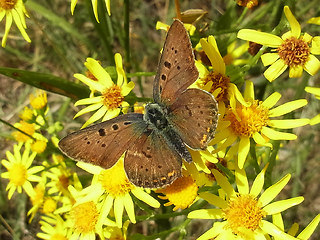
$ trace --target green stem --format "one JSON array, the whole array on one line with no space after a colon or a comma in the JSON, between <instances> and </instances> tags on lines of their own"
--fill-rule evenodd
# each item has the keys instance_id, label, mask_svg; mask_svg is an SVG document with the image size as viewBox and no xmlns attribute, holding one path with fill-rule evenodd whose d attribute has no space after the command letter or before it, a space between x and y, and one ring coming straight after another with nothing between
<instances>
[{"instance_id":1,"label":"green stem","mask_svg":"<svg viewBox=\"0 0 320 240\"><path fill-rule=\"evenodd\" d=\"M271 156L269 158L269 165L265 175L265 188L266 188L272 185L272 175L273 169L276 163L276 159L278 152L280 148L280 145L281 141L274 141L273 146L273 150L271 152Z\"/></svg>"},{"instance_id":2,"label":"green stem","mask_svg":"<svg viewBox=\"0 0 320 240\"><path fill-rule=\"evenodd\" d=\"M124 0L124 24L125 38L124 42L125 52L125 58L127 66L127 70L129 73L131 68L130 53L130 31L129 33L130 27L129 29L130 21L130 0Z\"/></svg>"},{"instance_id":3,"label":"green stem","mask_svg":"<svg viewBox=\"0 0 320 240\"><path fill-rule=\"evenodd\" d=\"M260 173L261 170L259 165L258 162L256 152L256 145L254 141L252 140L254 139L250 139L250 154L252 158L252 161L251 162L253 166L254 167L257 174Z\"/></svg>"},{"instance_id":4,"label":"green stem","mask_svg":"<svg viewBox=\"0 0 320 240\"><path fill-rule=\"evenodd\" d=\"M1 122L10 127L18 131L34 140L36 140L34 137L27 133L14 126L6 121L0 118L0 122Z\"/></svg>"},{"instance_id":5,"label":"green stem","mask_svg":"<svg viewBox=\"0 0 320 240\"><path fill-rule=\"evenodd\" d=\"M105 4L100 0L98 2L98 12L98 16L100 23L97 22L94 15L92 8L92 3L90 0L86 0L86 4L91 20L94 25L95 29L100 37L99 39L101 40L104 47L106 51L105 52L109 65L115 65L114 58L112 50L113 49L112 47L113 33L110 28L111 25L110 18L106 13L107 12Z\"/></svg>"}]
</instances>

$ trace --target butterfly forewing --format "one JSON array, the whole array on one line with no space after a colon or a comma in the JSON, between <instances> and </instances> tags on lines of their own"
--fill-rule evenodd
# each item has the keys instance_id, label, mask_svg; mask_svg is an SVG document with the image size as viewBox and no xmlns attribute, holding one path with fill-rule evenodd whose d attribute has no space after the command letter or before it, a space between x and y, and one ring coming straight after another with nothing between
<instances>
[{"instance_id":1,"label":"butterfly forewing","mask_svg":"<svg viewBox=\"0 0 320 240\"><path fill-rule=\"evenodd\" d=\"M217 103L213 96L209 93L205 91L198 89L193 89L191 88L182 93L177 99L169 108L169 113L168 118L171 123L175 128L177 132L181 137L184 142L190 147L194 149L202 149L206 148L208 143L214 136L214 135L218 120L218 108Z\"/></svg>"},{"instance_id":2,"label":"butterfly forewing","mask_svg":"<svg viewBox=\"0 0 320 240\"><path fill-rule=\"evenodd\" d=\"M154 83L153 95L155 102L159 103L161 102L167 105L169 105L190 85L198 78L198 72L195 66L193 53L191 43L187 32L182 22L175 20L169 29L162 53Z\"/></svg>"},{"instance_id":3,"label":"butterfly forewing","mask_svg":"<svg viewBox=\"0 0 320 240\"><path fill-rule=\"evenodd\" d=\"M143 132L147 126L143 119L143 114L132 113L119 116L116 118L94 125L73 133L63 138L59 143L60 148L66 155L75 160L82 161L100 166L104 168L110 168L116 163L121 156L136 140Z\"/></svg>"},{"instance_id":4,"label":"butterfly forewing","mask_svg":"<svg viewBox=\"0 0 320 240\"><path fill-rule=\"evenodd\" d=\"M164 137L153 130L150 130L143 133L128 150L126 153L124 163L125 171L130 182L138 186L149 188L157 188L162 187L171 183L181 175L181 168L182 160L178 153L168 145Z\"/></svg>"}]
</instances>

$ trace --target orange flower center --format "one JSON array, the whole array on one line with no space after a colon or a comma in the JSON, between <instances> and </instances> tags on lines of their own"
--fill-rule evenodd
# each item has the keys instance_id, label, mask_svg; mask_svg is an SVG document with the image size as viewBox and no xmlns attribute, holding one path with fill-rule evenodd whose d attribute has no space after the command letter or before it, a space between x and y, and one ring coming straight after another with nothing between
<instances>
[{"instance_id":1,"label":"orange flower center","mask_svg":"<svg viewBox=\"0 0 320 240\"><path fill-rule=\"evenodd\" d=\"M111 87L106 89L103 93L103 102L105 106L109 109L115 109L121 106L122 101L123 103L124 98L121 93L121 89L120 86L116 85L114 85Z\"/></svg>"},{"instance_id":2,"label":"orange flower center","mask_svg":"<svg viewBox=\"0 0 320 240\"><path fill-rule=\"evenodd\" d=\"M233 131L236 135L241 136L252 137L256 132L260 132L263 126L267 126L269 121L268 109L261 105L262 102L258 101L259 100L254 100L251 105L252 106L246 107L242 105L237 106L236 110L237 117L235 114L230 108L226 114L225 120L230 121L230 126Z\"/></svg>"},{"instance_id":3,"label":"orange flower center","mask_svg":"<svg viewBox=\"0 0 320 240\"><path fill-rule=\"evenodd\" d=\"M262 208L261 203L257 201L257 199L250 195L239 195L235 199L228 201L228 207L223 210L224 219L226 219L228 223L227 226L231 229L233 233L240 235L244 235L246 233L242 230L249 230L254 231L258 228L261 221L266 215L265 211Z\"/></svg>"},{"instance_id":4,"label":"orange flower center","mask_svg":"<svg viewBox=\"0 0 320 240\"><path fill-rule=\"evenodd\" d=\"M0 0L0 8L4 9L5 10L10 10L14 8L17 2L17 0Z\"/></svg>"},{"instance_id":5,"label":"orange flower center","mask_svg":"<svg viewBox=\"0 0 320 240\"><path fill-rule=\"evenodd\" d=\"M291 66L295 66L299 65L303 66L307 61L309 56L310 50L309 46L308 46L307 42L304 41L296 38L295 37L291 37L291 38L286 39L277 50L281 59L284 60L287 65L291 67Z\"/></svg>"},{"instance_id":6,"label":"orange flower center","mask_svg":"<svg viewBox=\"0 0 320 240\"><path fill-rule=\"evenodd\" d=\"M213 93L216 89L220 88L221 90L216 98L217 101L223 101L227 100L228 87L230 82L230 78L225 75L220 73L213 72L210 72L205 78L201 79L201 83L202 87L206 85L207 83L211 81L212 82L212 86L209 92Z\"/></svg>"},{"instance_id":7,"label":"orange flower center","mask_svg":"<svg viewBox=\"0 0 320 240\"><path fill-rule=\"evenodd\" d=\"M253 7L258 5L258 0L237 0L237 4L240 6L247 7L249 9L253 8Z\"/></svg>"}]
</instances>

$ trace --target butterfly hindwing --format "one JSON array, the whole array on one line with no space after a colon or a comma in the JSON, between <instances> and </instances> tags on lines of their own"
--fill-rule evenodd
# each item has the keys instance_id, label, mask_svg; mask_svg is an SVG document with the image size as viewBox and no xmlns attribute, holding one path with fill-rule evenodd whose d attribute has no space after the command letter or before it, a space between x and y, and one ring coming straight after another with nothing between
<instances>
[{"instance_id":1,"label":"butterfly hindwing","mask_svg":"<svg viewBox=\"0 0 320 240\"><path fill-rule=\"evenodd\" d=\"M117 162L120 157L143 132L147 125L143 120L143 115L136 113L130 113L128 114L122 115L115 118L83 129L70 134L63 138L59 143L60 148L66 155L75 160L82 161L103 167L104 168L110 168Z\"/></svg>"},{"instance_id":2,"label":"butterfly hindwing","mask_svg":"<svg viewBox=\"0 0 320 240\"><path fill-rule=\"evenodd\" d=\"M198 78L198 72L195 66L192 46L188 34L182 22L178 20L175 20L169 29L163 49L153 87L153 93L154 101L158 103L162 103L169 105L190 85Z\"/></svg>"},{"instance_id":3,"label":"butterfly hindwing","mask_svg":"<svg viewBox=\"0 0 320 240\"><path fill-rule=\"evenodd\" d=\"M143 133L127 151L125 156L124 165L125 171L130 182L138 186L149 188L157 188L162 187L171 183L181 175L181 168L182 160L178 153L174 149L169 146L163 136L154 130L150 130Z\"/></svg>"},{"instance_id":4,"label":"butterfly hindwing","mask_svg":"<svg viewBox=\"0 0 320 240\"><path fill-rule=\"evenodd\" d=\"M190 147L194 149L205 149L208 143L214 136L214 135L218 120L218 108L217 103L213 96L209 93L205 91L198 89L194 89L190 88L183 92L177 99L169 108L169 112L168 119L175 128L175 129L185 143Z\"/></svg>"}]
</instances>

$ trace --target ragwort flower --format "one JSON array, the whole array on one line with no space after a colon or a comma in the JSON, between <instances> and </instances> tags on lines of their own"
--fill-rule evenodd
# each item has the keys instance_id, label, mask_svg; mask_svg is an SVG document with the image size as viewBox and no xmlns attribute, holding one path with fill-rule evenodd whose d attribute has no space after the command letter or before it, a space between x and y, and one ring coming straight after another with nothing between
<instances>
[{"instance_id":1,"label":"ragwort flower","mask_svg":"<svg viewBox=\"0 0 320 240\"><path fill-rule=\"evenodd\" d=\"M281 239L295 239L284 232L272 223L264 219L269 215L274 215L301 203L304 199L302 196L270 203L281 191L288 182L291 176L288 174L276 183L268 188L260 195L264 184L264 177L267 166L257 175L250 190L247 177L244 169L236 168L235 173L237 192L228 181L227 177L223 176L220 172L214 169L212 171L220 188L219 192L219 196L206 192L199 193L199 196L211 204L217 206L217 209L202 209L193 211L188 214L188 218L213 219L223 219L223 222L215 222L212 229L211 229L198 238L199 240L210 239L222 240L227 239L247 240L252 239L266 239L265 234L279 237Z\"/></svg>"},{"instance_id":2,"label":"ragwort flower","mask_svg":"<svg viewBox=\"0 0 320 240\"><path fill-rule=\"evenodd\" d=\"M203 64L196 60L196 66L199 72L199 78L192 86L198 87L212 93L218 102L219 106L219 113L226 106L222 103L227 103L227 105L235 105L236 99L244 105L247 105L243 98L236 85L231 83L230 79L226 74L226 65L218 49L216 41L214 37L210 35L207 39L200 39L200 43L204 51L208 57L211 63L211 66L213 71L209 71Z\"/></svg>"},{"instance_id":3,"label":"ragwort flower","mask_svg":"<svg viewBox=\"0 0 320 240\"><path fill-rule=\"evenodd\" d=\"M271 65L264 73L264 76L271 82L279 76L289 67L289 77L292 78L301 77L303 69L311 75L314 75L320 68L320 62L313 54L320 55L320 46L319 44L320 38L311 36L307 33L301 34L301 29L300 25L290 10L288 6L284 6L284 12L292 30L284 34L283 34L281 38L275 35L271 34L248 29L243 29L238 32L238 38L245 40L250 41L273 48L275 52L266 53L261 56L262 63L266 66Z\"/></svg>"},{"instance_id":4,"label":"ragwort flower","mask_svg":"<svg viewBox=\"0 0 320 240\"><path fill-rule=\"evenodd\" d=\"M14 145L14 150L13 154L9 151L6 152L7 160L2 160L1 163L8 171L1 174L1 177L4 178L9 179L9 182L6 188L8 192L8 199L11 199L12 195L17 190L20 194L22 191L23 188L29 197L34 196L35 192L30 182L39 182L43 179L39 176L35 175L37 173L43 170L45 168L42 166L35 166L31 167L33 161L36 155L35 151L30 155L30 145L25 143L25 150L21 156L20 150L23 145L21 142L19 145Z\"/></svg>"},{"instance_id":5,"label":"ragwort flower","mask_svg":"<svg viewBox=\"0 0 320 240\"><path fill-rule=\"evenodd\" d=\"M102 201L101 214L101 219L106 218L112 209L113 206L116 223L120 229L122 225L122 216L125 209L131 222L135 223L134 203L130 194L131 193L140 200L155 208L159 208L160 203L152 197L141 188L137 187L130 183L125 174L123 163L123 157L121 157L119 161L112 167L108 169L104 169L100 167L82 162L78 162L77 165L90 173L94 175L91 185L80 192L84 195L81 199L77 199L77 202L81 203L87 201Z\"/></svg>"},{"instance_id":6,"label":"ragwort flower","mask_svg":"<svg viewBox=\"0 0 320 240\"><path fill-rule=\"evenodd\" d=\"M96 91L102 94L99 96L91 96L88 98L82 99L76 102L74 106L83 105L90 105L85 108L81 110L76 114L74 118L84 114L90 112L97 110L85 123L82 127L83 128L96 121L102 118L102 122L118 116L122 108L126 109L129 105L124 99L134 87L134 83L132 82L127 83L127 79L122 65L122 59L121 55L117 53L115 56L116 68L118 76L116 85L112 80L110 76L102 67L99 62L89 57L85 65L89 70L95 77L97 81L91 79L81 74L76 74L73 76L89 86L92 91Z\"/></svg>"},{"instance_id":7,"label":"ragwort flower","mask_svg":"<svg viewBox=\"0 0 320 240\"><path fill-rule=\"evenodd\" d=\"M27 42L31 42L31 41L25 30L27 27L26 28L25 16L29 17L26 10L24 5L23 0L0 0L0 23L5 16L6 16L5 32L2 39L2 47L5 47L10 29L12 24L12 20L13 20L24 38Z\"/></svg>"},{"instance_id":8,"label":"ragwort flower","mask_svg":"<svg viewBox=\"0 0 320 240\"><path fill-rule=\"evenodd\" d=\"M252 81L246 81L246 86L244 96L245 101L250 105L245 107L242 103L237 102L235 106L230 106L226 111L220 121L220 125L218 124L217 132L214 139L211 141L210 145L219 144L214 152L217 152L231 145L239 139L239 144L235 144L231 148L238 147L238 167L243 168L246 159L249 152L251 138L258 144L262 146L272 147L272 144L265 139L280 140L293 140L297 138L295 134L277 131L272 128L289 129L303 126L309 123L309 119L285 119L281 120L271 119L274 117L278 117L304 106L308 103L306 100L302 99L289 102L272 109L272 108L282 96L276 92L263 101L255 100L254 95L254 87Z\"/></svg>"}]
</instances>

